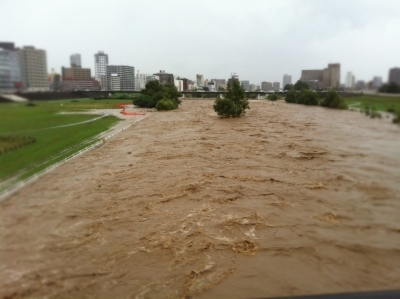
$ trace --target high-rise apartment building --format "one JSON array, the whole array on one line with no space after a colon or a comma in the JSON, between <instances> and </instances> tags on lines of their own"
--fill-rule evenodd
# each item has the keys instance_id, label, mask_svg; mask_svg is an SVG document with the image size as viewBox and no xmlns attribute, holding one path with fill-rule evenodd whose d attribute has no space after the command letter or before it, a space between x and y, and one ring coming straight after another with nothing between
<instances>
[{"instance_id":1,"label":"high-rise apartment building","mask_svg":"<svg viewBox=\"0 0 400 299\"><path fill-rule=\"evenodd\" d=\"M248 80L244 80L240 82L242 83L241 84L242 86L245 90L246 91L250 91L250 84Z\"/></svg>"},{"instance_id":2,"label":"high-rise apartment building","mask_svg":"<svg viewBox=\"0 0 400 299\"><path fill-rule=\"evenodd\" d=\"M389 78L388 82L389 84L393 82L399 84L400 84L400 68L396 67L389 70Z\"/></svg>"},{"instance_id":3,"label":"high-rise apartment building","mask_svg":"<svg viewBox=\"0 0 400 299\"><path fill-rule=\"evenodd\" d=\"M274 91L278 91L280 88L280 82L273 82L273 89Z\"/></svg>"},{"instance_id":4,"label":"high-rise apartment building","mask_svg":"<svg viewBox=\"0 0 400 299\"><path fill-rule=\"evenodd\" d=\"M94 55L95 59L95 79L100 82L101 88L103 90L107 89L107 67L109 62L108 59L108 54L106 54L102 51L99 51L98 53Z\"/></svg>"},{"instance_id":5,"label":"high-rise apartment building","mask_svg":"<svg viewBox=\"0 0 400 299\"><path fill-rule=\"evenodd\" d=\"M285 74L283 77L283 88L288 84L292 84L292 76Z\"/></svg>"},{"instance_id":6,"label":"high-rise apartment building","mask_svg":"<svg viewBox=\"0 0 400 299\"><path fill-rule=\"evenodd\" d=\"M70 66L72 67L76 66L74 67L82 67L81 59L81 55L77 53L75 54L70 55Z\"/></svg>"},{"instance_id":7,"label":"high-rise apartment building","mask_svg":"<svg viewBox=\"0 0 400 299\"><path fill-rule=\"evenodd\" d=\"M310 85L311 88L340 88L340 64L336 63L334 64L328 64L328 68L320 70L302 70L301 79L304 82Z\"/></svg>"},{"instance_id":8,"label":"high-rise apartment building","mask_svg":"<svg viewBox=\"0 0 400 299\"><path fill-rule=\"evenodd\" d=\"M117 65L107 65L107 88L110 90L135 90L135 68L131 66Z\"/></svg>"},{"instance_id":9,"label":"high-rise apartment building","mask_svg":"<svg viewBox=\"0 0 400 299\"><path fill-rule=\"evenodd\" d=\"M68 68L62 67L62 73L61 71L62 79L65 80L79 80L77 81L84 80L91 80L91 69L89 68L85 68L74 66L72 66Z\"/></svg>"},{"instance_id":10,"label":"high-rise apartment building","mask_svg":"<svg viewBox=\"0 0 400 299\"><path fill-rule=\"evenodd\" d=\"M334 64L328 64L328 68L324 68L323 79L323 84L325 88L339 88L340 86L340 66L339 62Z\"/></svg>"},{"instance_id":11,"label":"high-rise apartment building","mask_svg":"<svg viewBox=\"0 0 400 299\"><path fill-rule=\"evenodd\" d=\"M197 86L200 87L204 87L204 76L200 74L196 74L196 78Z\"/></svg>"},{"instance_id":12,"label":"high-rise apartment building","mask_svg":"<svg viewBox=\"0 0 400 299\"><path fill-rule=\"evenodd\" d=\"M23 87L29 90L35 91L48 90L47 67L47 61L46 52L40 49L36 49L32 46L25 46L21 49L18 49L20 66L21 75L21 79Z\"/></svg>"},{"instance_id":13,"label":"high-rise apartment building","mask_svg":"<svg viewBox=\"0 0 400 299\"><path fill-rule=\"evenodd\" d=\"M4 42L0 42L0 90L7 91L12 91L18 88L22 87L21 78L19 58L18 52L16 48L14 47L14 43Z\"/></svg>"}]
</instances>

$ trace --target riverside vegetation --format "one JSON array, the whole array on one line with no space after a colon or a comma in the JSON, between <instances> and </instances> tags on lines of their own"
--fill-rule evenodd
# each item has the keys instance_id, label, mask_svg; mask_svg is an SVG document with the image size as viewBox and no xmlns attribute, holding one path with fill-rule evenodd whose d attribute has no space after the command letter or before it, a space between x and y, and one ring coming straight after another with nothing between
<instances>
[{"instance_id":1,"label":"riverside vegetation","mask_svg":"<svg viewBox=\"0 0 400 299\"><path fill-rule=\"evenodd\" d=\"M238 81L234 80L232 84L228 83L227 92L224 98L219 97L215 100L213 108L216 113L221 117L226 118L231 118L229 117L235 118L243 116L246 114L246 109L250 109L249 102L245 95L245 90Z\"/></svg>"},{"instance_id":2,"label":"riverside vegetation","mask_svg":"<svg viewBox=\"0 0 400 299\"><path fill-rule=\"evenodd\" d=\"M133 100L133 104L138 107L147 108L155 108L158 110L170 110L177 109L181 103L181 100L179 99L180 95L175 86L168 84L161 84L158 80L153 80L145 84L145 89L141 91L139 96L135 97Z\"/></svg>"}]
</instances>

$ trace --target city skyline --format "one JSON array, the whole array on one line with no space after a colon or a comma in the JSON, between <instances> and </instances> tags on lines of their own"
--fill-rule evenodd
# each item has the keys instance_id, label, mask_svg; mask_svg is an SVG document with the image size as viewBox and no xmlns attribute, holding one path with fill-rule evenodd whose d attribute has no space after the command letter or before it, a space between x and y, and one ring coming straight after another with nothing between
<instances>
[{"instance_id":1,"label":"city skyline","mask_svg":"<svg viewBox=\"0 0 400 299\"><path fill-rule=\"evenodd\" d=\"M9 0L5 0L0 3L0 8L7 13L0 21L3 28L14 28L0 32L0 40L13 42L20 47L32 45L47 51L48 67L58 71L69 62L69 56L73 53L81 54L83 64L94 72L93 55L101 50L110 55L110 65L132 65L143 73L153 73L162 68L180 76L193 79L196 73L204 74L205 78L227 78L232 71L238 73L241 80L247 80L258 84L263 81L282 82L283 73L291 74L293 83L300 79L302 69L317 69L329 63L338 62L342 65L341 84L347 71L353 71L357 79L369 81L375 76L381 76L386 82L389 69L400 65L397 52L400 47L400 41L392 37L400 35L400 21L397 15L400 3L389 0L379 2L354 0L346 2L337 1L329 4L310 0L303 1L300 7L296 1L252 1L245 7L238 1L212 1L197 5L178 1L171 3L156 1L138 2L118 1L116 6L104 1L93 1L61 3L54 6L49 0L22 3ZM75 7L86 12L85 17L75 16ZM31 11L41 11L42 18L38 19ZM100 34L87 34L100 26ZM102 24L98 17L103 15L107 16ZM270 11L281 12L275 15Z\"/></svg>"}]
</instances>

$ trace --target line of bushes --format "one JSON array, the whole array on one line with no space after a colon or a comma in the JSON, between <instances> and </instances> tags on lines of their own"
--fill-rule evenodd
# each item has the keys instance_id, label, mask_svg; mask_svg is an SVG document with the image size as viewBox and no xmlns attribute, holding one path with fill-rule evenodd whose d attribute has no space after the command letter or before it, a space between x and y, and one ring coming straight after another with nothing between
<instances>
[{"instance_id":1,"label":"line of bushes","mask_svg":"<svg viewBox=\"0 0 400 299\"><path fill-rule=\"evenodd\" d=\"M317 106L319 105L323 107L339 109L348 109L348 107L344 100L335 90L331 90L327 92L323 98L320 98L320 95L316 92L308 89L304 89L300 91L296 91L293 87L287 94L285 100L288 103L292 103L308 105L313 105Z\"/></svg>"},{"instance_id":2,"label":"line of bushes","mask_svg":"<svg viewBox=\"0 0 400 299\"><path fill-rule=\"evenodd\" d=\"M394 83L396 82L392 82L388 84L384 84L379 90L379 92L386 93L400 93L400 84Z\"/></svg>"},{"instance_id":3,"label":"line of bushes","mask_svg":"<svg viewBox=\"0 0 400 299\"><path fill-rule=\"evenodd\" d=\"M17 149L22 147L33 143L37 141L36 140L35 138L31 136L23 136L7 135L3 135L1 136L0 137L0 155Z\"/></svg>"},{"instance_id":4,"label":"line of bushes","mask_svg":"<svg viewBox=\"0 0 400 299\"><path fill-rule=\"evenodd\" d=\"M147 108L155 108L158 110L170 110L177 109L181 103L181 100L179 100L180 95L175 86L170 84L161 84L159 81L153 80L145 84L145 89L141 91L139 96L136 96L133 100L133 104L138 107Z\"/></svg>"}]
</instances>

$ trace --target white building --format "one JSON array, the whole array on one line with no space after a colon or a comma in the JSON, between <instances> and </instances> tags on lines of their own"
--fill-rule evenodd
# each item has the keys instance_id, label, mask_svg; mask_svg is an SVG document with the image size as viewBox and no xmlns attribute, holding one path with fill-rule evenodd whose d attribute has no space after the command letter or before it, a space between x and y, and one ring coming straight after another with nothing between
<instances>
[{"instance_id":1,"label":"white building","mask_svg":"<svg viewBox=\"0 0 400 299\"><path fill-rule=\"evenodd\" d=\"M209 83L208 81L208 87L209 91L216 91L216 85L214 81L210 81Z\"/></svg>"},{"instance_id":2,"label":"white building","mask_svg":"<svg viewBox=\"0 0 400 299\"><path fill-rule=\"evenodd\" d=\"M352 72L347 72L347 74L345 80L345 88L352 89L355 87L355 78Z\"/></svg>"},{"instance_id":3,"label":"white building","mask_svg":"<svg viewBox=\"0 0 400 299\"><path fill-rule=\"evenodd\" d=\"M182 92L184 90L183 85L183 80L181 79L176 79L174 80L175 86L179 92Z\"/></svg>"},{"instance_id":4,"label":"white building","mask_svg":"<svg viewBox=\"0 0 400 299\"><path fill-rule=\"evenodd\" d=\"M110 77L110 90L114 90L118 91L121 90L121 78L117 75L119 74L112 73Z\"/></svg>"},{"instance_id":5,"label":"white building","mask_svg":"<svg viewBox=\"0 0 400 299\"><path fill-rule=\"evenodd\" d=\"M139 70L138 72L135 79L135 90L137 91L141 91L139 90L145 89L146 79L146 77L149 75L143 74L139 74Z\"/></svg>"},{"instance_id":6,"label":"white building","mask_svg":"<svg viewBox=\"0 0 400 299\"><path fill-rule=\"evenodd\" d=\"M146 83L147 83L154 80L159 81L160 81L160 80L159 76L155 75L146 75Z\"/></svg>"},{"instance_id":7,"label":"white building","mask_svg":"<svg viewBox=\"0 0 400 299\"><path fill-rule=\"evenodd\" d=\"M104 51L99 51L98 53L94 55L95 59L95 79L99 81L101 85L101 89L103 90L107 89L107 73L108 59L108 55L103 52Z\"/></svg>"}]
</instances>

